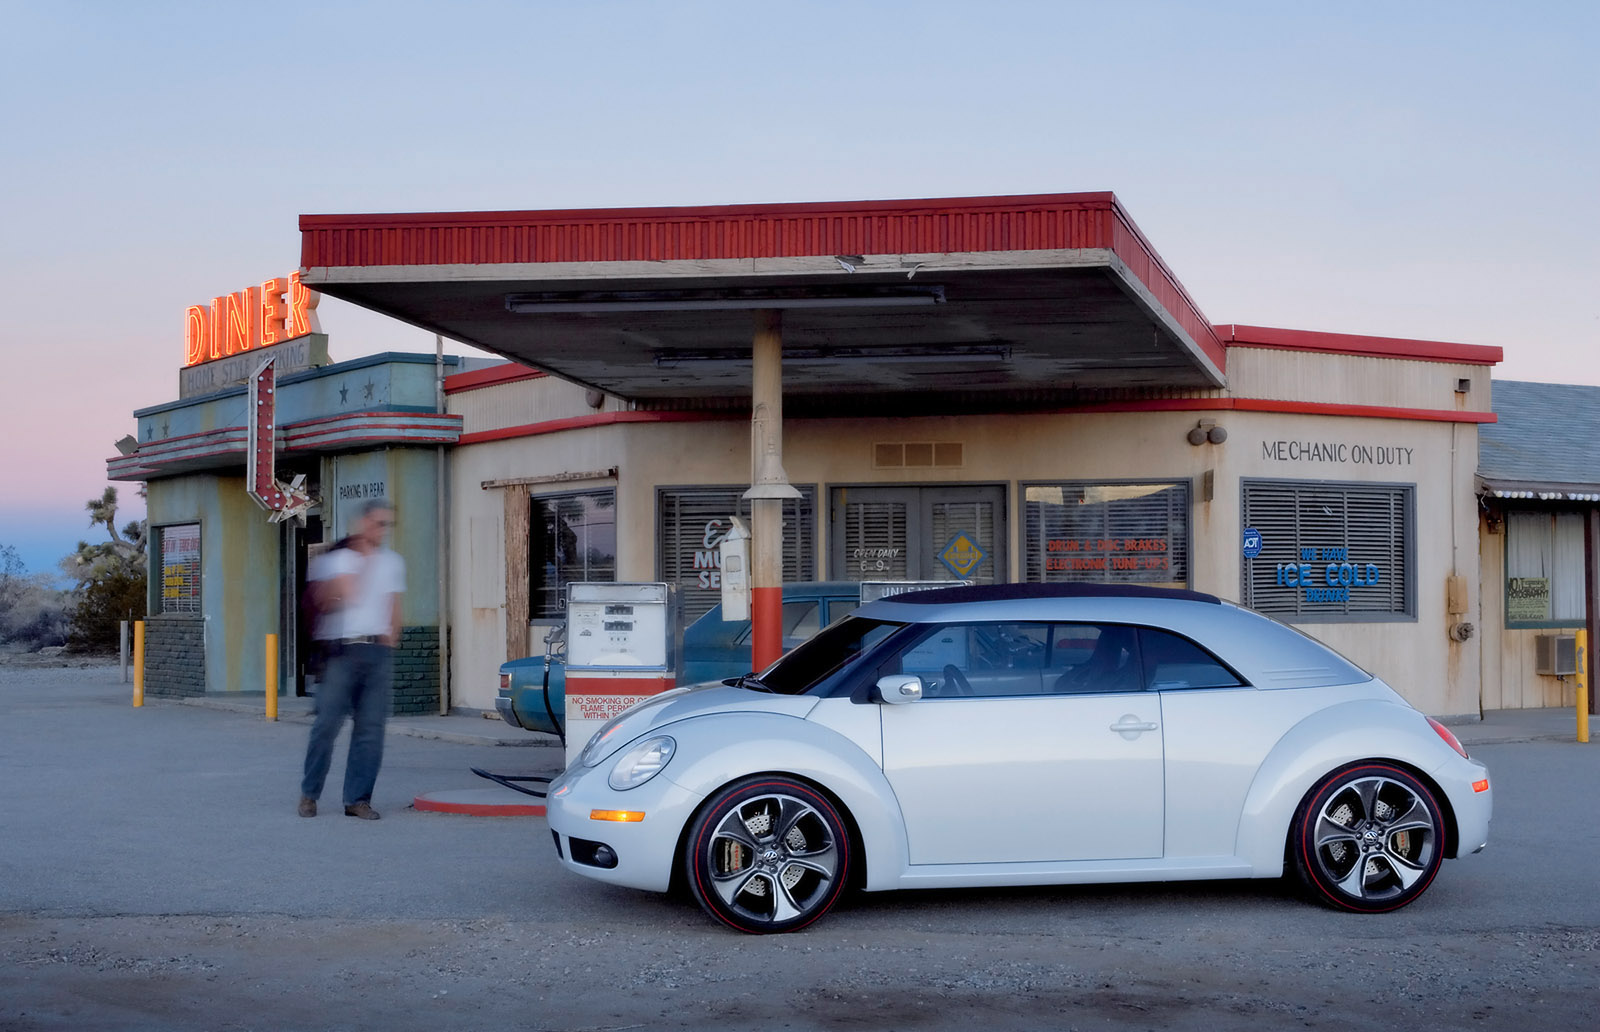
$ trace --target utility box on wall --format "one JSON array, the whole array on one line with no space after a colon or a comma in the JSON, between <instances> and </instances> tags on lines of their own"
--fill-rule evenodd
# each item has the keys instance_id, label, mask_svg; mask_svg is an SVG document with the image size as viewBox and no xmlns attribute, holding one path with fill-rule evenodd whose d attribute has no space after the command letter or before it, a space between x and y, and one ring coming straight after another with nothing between
<instances>
[{"instance_id":1,"label":"utility box on wall","mask_svg":"<svg viewBox=\"0 0 1600 1032\"><path fill-rule=\"evenodd\" d=\"M1577 668L1576 635L1564 634L1543 634L1535 637L1535 647L1536 673L1541 675L1564 676L1576 674Z\"/></svg>"}]
</instances>

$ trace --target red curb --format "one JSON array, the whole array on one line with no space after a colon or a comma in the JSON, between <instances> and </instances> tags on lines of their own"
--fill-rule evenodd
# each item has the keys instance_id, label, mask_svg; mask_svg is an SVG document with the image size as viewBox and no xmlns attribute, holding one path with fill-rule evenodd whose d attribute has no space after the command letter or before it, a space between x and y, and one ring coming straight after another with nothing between
<instances>
[{"instance_id":1,"label":"red curb","mask_svg":"<svg viewBox=\"0 0 1600 1032\"><path fill-rule=\"evenodd\" d=\"M548 812L543 804L507 802L479 802L469 801L464 797L485 795L483 792L467 792L459 791L416 796L413 802L414 809L421 811L458 814L474 816L523 817L544 817Z\"/></svg>"}]
</instances>

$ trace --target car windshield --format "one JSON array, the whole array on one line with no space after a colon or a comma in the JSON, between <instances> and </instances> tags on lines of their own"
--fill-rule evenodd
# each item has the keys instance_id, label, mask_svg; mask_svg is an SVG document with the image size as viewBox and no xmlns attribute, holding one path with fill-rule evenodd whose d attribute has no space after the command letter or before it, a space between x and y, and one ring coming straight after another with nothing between
<instances>
[{"instance_id":1,"label":"car windshield","mask_svg":"<svg viewBox=\"0 0 1600 1032\"><path fill-rule=\"evenodd\" d=\"M760 675L760 681L769 690L777 694L794 695L802 694L904 625L899 623L850 616L832 624L785 655Z\"/></svg>"}]
</instances>

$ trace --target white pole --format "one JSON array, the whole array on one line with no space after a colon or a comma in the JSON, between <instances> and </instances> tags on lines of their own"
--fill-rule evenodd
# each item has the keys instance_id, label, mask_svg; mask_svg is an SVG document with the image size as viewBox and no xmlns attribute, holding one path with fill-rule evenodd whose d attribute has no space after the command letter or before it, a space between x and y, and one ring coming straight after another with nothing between
<instances>
[{"instance_id":1,"label":"white pole","mask_svg":"<svg viewBox=\"0 0 1600 1032\"><path fill-rule=\"evenodd\" d=\"M436 450L436 469L437 607L439 675L439 714L447 716L449 712L448 600L448 559L446 449L442 444ZM442 335L436 334L436 409L441 416L446 410Z\"/></svg>"},{"instance_id":2,"label":"white pole","mask_svg":"<svg viewBox=\"0 0 1600 1032\"><path fill-rule=\"evenodd\" d=\"M129 623L126 619L119 622L119 662L121 678L121 683L128 683L129 635Z\"/></svg>"}]
</instances>

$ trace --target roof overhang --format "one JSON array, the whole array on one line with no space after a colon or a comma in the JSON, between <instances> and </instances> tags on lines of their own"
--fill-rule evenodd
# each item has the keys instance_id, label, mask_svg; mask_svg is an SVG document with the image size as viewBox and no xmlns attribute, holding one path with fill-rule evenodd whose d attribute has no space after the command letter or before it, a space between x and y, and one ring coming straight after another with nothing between
<instances>
[{"instance_id":1,"label":"roof overhang","mask_svg":"<svg viewBox=\"0 0 1600 1032\"><path fill-rule=\"evenodd\" d=\"M1478 476L1478 494L1488 498L1528 501L1593 503L1600 502L1600 484L1561 482L1511 480Z\"/></svg>"},{"instance_id":2,"label":"roof overhang","mask_svg":"<svg viewBox=\"0 0 1600 1032\"><path fill-rule=\"evenodd\" d=\"M1110 193L917 201L741 207L439 214L301 216L303 281L322 292L648 407L739 407L749 402L754 311L775 308L782 313L784 393L790 412L942 406L966 409L1044 402L1123 388L1213 388L1224 384L1224 347L1210 325Z\"/></svg>"}]
</instances>

